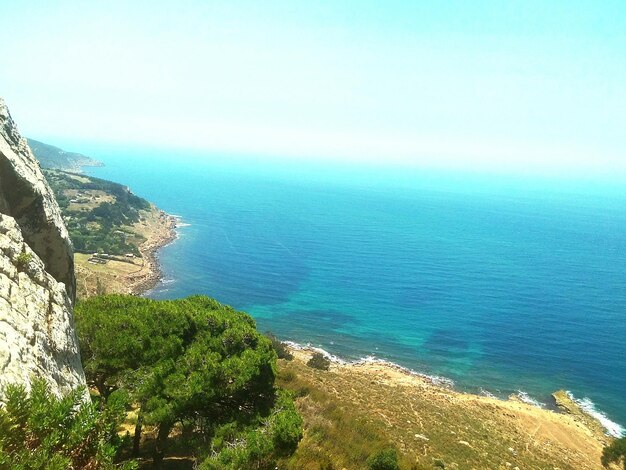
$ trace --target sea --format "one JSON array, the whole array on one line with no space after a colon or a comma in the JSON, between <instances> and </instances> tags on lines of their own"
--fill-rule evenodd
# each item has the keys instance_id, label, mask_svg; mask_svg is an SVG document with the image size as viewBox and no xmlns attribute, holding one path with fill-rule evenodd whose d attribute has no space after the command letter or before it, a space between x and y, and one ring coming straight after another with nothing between
<instances>
[{"instance_id":1,"label":"sea","mask_svg":"<svg viewBox=\"0 0 626 470\"><path fill-rule=\"evenodd\" d=\"M611 435L621 435L626 419L626 191L618 185L554 178L395 168L378 165L346 165L191 152L81 144L81 151L104 162L104 168L85 168L89 174L127 184L134 192L180 218L177 240L158 252L164 275L162 282L146 295L159 300L205 293L252 315L261 331L271 331L282 339L320 348L345 361L374 357L401 365L415 372L442 378L460 390L505 398L513 394L530 403L552 409L551 393L564 388L589 412L599 417Z\"/></svg>"}]
</instances>

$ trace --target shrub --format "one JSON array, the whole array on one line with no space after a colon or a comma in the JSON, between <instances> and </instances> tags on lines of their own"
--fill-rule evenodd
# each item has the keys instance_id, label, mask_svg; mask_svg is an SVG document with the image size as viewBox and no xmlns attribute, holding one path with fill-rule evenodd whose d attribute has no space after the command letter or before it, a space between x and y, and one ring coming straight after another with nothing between
<instances>
[{"instance_id":1,"label":"shrub","mask_svg":"<svg viewBox=\"0 0 626 470\"><path fill-rule=\"evenodd\" d=\"M248 428L241 432L236 432L237 424L233 423L223 426L217 431L212 443L214 453L200 465L200 470L249 469L275 469L277 458L290 456L296 449L303 435L303 421L296 409L291 395L284 391L280 391L276 403L269 416L260 426Z\"/></svg>"},{"instance_id":2,"label":"shrub","mask_svg":"<svg viewBox=\"0 0 626 470\"><path fill-rule=\"evenodd\" d=\"M323 370L329 370L330 364L330 360L321 353L315 352L307 363L308 366L316 369Z\"/></svg>"},{"instance_id":3,"label":"shrub","mask_svg":"<svg viewBox=\"0 0 626 470\"><path fill-rule=\"evenodd\" d=\"M303 436L303 420L297 411L291 395L284 391L279 394L276 406L276 410L273 415L271 420L272 440L276 454L280 456L284 456L292 454L296 449Z\"/></svg>"},{"instance_id":4,"label":"shrub","mask_svg":"<svg viewBox=\"0 0 626 470\"><path fill-rule=\"evenodd\" d=\"M399 470L398 459L397 454L395 449L384 449L370 456L367 461L368 467L371 470Z\"/></svg>"},{"instance_id":5,"label":"shrub","mask_svg":"<svg viewBox=\"0 0 626 470\"><path fill-rule=\"evenodd\" d=\"M293 382L297 377L296 373L292 370L289 370L279 369L278 376L278 378L282 381L286 383Z\"/></svg>"},{"instance_id":6,"label":"shrub","mask_svg":"<svg viewBox=\"0 0 626 470\"><path fill-rule=\"evenodd\" d=\"M22 252L17 257L15 261L15 265L19 272L20 271L24 271L28 266L32 259L32 253Z\"/></svg>"},{"instance_id":7,"label":"shrub","mask_svg":"<svg viewBox=\"0 0 626 470\"><path fill-rule=\"evenodd\" d=\"M293 356L285 343L280 341L277 337L270 332L266 333L266 335L270 340L278 358L281 359L292 360Z\"/></svg>"},{"instance_id":8,"label":"shrub","mask_svg":"<svg viewBox=\"0 0 626 470\"><path fill-rule=\"evenodd\" d=\"M200 470L231 470L248 469L268 470L276 468L275 461L272 455L271 441L257 430L254 430L240 436L238 440L228 443L220 451L204 461L199 467Z\"/></svg>"},{"instance_id":9,"label":"shrub","mask_svg":"<svg viewBox=\"0 0 626 470\"><path fill-rule=\"evenodd\" d=\"M61 398L54 397L44 380L35 380L29 395L23 385L9 385L4 389L5 405L0 410L0 468L31 469L61 469L74 468L107 469L121 468L127 470L136 468L135 462L128 462L122 465L115 465L113 461L122 442L117 433L117 429L125 413L125 401L116 395L112 396L108 405L100 410L92 403L83 401L84 389L78 389Z\"/></svg>"},{"instance_id":10,"label":"shrub","mask_svg":"<svg viewBox=\"0 0 626 470\"><path fill-rule=\"evenodd\" d=\"M622 438L614 440L612 443L604 448L602 453L601 462L603 466L608 468L611 463L619 464L621 460L624 470L626 470L626 437L622 437Z\"/></svg>"}]
</instances>

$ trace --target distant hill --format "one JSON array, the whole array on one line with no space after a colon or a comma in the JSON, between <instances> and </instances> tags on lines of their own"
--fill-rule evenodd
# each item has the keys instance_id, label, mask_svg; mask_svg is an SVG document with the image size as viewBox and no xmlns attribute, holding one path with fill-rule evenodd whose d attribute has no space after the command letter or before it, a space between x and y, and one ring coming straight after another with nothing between
<instances>
[{"instance_id":1,"label":"distant hill","mask_svg":"<svg viewBox=\"0 0 626 470\"><path fill-rule=\"evenodd\" d=\"M128 187L110 181L57 170L44 169L43 173L54 193L74 246L75 251L81 253L93 253L99 251L115 255L122 255L126 253L140 254L138 247L146 238L138 232L136 226L148 215L144 212L152 210L152 206L148 201L133 194Z\"/></svg>"},{"instance_id":2,"label":"distant hill","mask_svg":"<svg viewBox=\"0 0 626 470\"><path fill-rule=\"evenodd\" d=\"M81 167L88 166L102 166L102 163L85 155L77 153L65 151L55 146L43 143L29 138L27 140L30 147L43 168L52 169L57 169L75 172L81 172Z\"/></svg>"}]
</instances>

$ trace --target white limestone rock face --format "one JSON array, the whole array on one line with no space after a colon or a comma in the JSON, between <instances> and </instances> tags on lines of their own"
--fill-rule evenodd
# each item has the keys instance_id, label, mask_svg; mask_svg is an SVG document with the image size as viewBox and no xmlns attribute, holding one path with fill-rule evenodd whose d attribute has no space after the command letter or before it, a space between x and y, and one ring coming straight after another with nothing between
<instances>
[{"instance_id":1,"label":"white limestone rock face","mask_svg":"<svg viewBox=\"0 0 626 470\"><path fill-rule=\"evenodd\" d=\"M73 318L73 307L75 288L72 247L57 204L36 160L25 141L19 134L2 99L0 97L0 391L9 383L29 385L35 377L44 378L55 393L62 394L85 383Z\"/></svg>"},{"instance_id":2,"label":"white limestone rock face","mask_svg":"<svg viewBox=\"0 0 626 470\"><path fill-rule=\"evenodd\" d=\"M0 212L14 218L20 226L24 239L45 264L46 270L57 280L64 283L70 298L74 301L75 289L75 280L72 248L68 233L62 220L59 207L37 161L24 138L20 135L4 101L0 97Z\"/></svg>"},{"instance_id":3,"label":"white limestone rock face","mask_svg":"<svg viewBox=\"0 0 626 470\"><path fill-rule=\"evenodd\" d=\"M85 383L73 320L72 303L63 285L45 271L43 262L24 241L19 227L13 218L0 214L0 388L9 383L29 384L34 377L42 377L46 379L55 393L63 393Z\"/></svg>"}]
</instances>

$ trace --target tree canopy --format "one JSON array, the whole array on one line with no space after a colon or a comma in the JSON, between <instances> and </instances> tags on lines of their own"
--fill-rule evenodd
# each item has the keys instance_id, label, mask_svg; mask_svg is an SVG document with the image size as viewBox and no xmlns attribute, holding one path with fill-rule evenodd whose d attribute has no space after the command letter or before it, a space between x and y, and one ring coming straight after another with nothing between
<instances>
[{"instance_id":1,"label":"tree canopy","mask_svg":"<svg viewBox=\"0 0 626 470\"><path fill-rule=\"evenodd\" d=\"M130 296L111 295L81 300L76 309L77 327L86 376L89 383L98 389L105 399L116 389L126 389L140 406L138 433L142 422L159 426L155 454L155 464L163 457L169 432L176 423L192 423L193 427L213 435L221 425L234 422L245 425L258 422L269 415L276 401L274 386L276 370L276 354L269 339L259 333L252 317L204 296L195 296L178 300L158 301Z\"/></svg>"}]
</instances>

